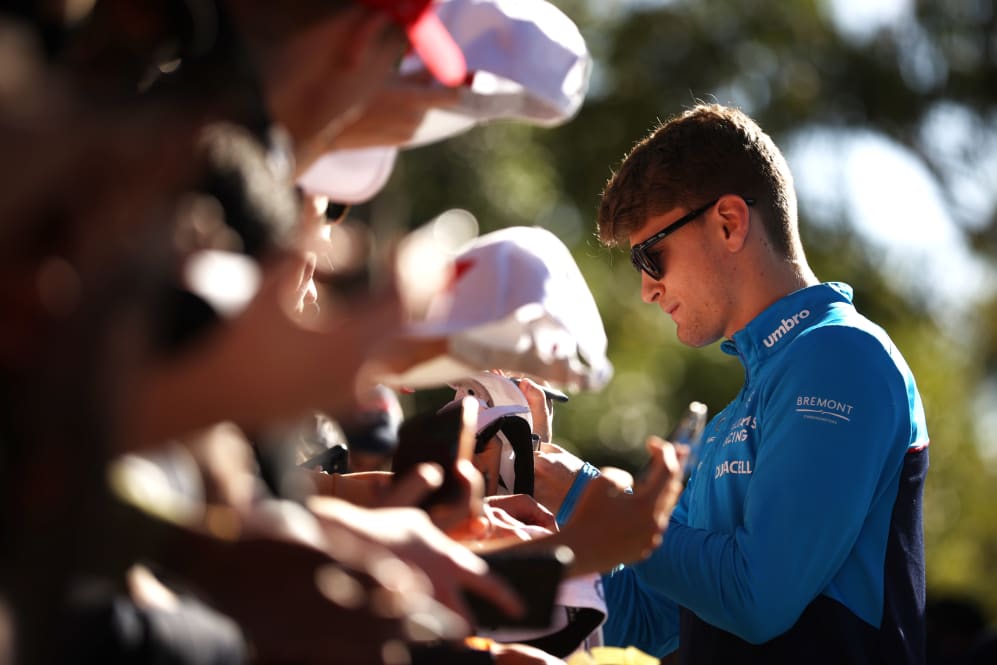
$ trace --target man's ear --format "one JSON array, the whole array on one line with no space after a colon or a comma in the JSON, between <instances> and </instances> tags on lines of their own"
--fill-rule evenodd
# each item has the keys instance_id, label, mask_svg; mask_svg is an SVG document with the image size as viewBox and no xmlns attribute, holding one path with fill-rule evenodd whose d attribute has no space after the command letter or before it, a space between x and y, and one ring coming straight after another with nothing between
<instances>
[{"instance_id":1,"label":"man's ear","mask_svg":"<svg viewBox=\"0 0 997 665\"><path fill-rule=\"evenodd\" d=\"M725 243L729 251L734 252L740 251L744 246L746 242L751 223L749 207L742 197L734 195L728 195L721 198L717 206L717 210Z\"/></svg>"},{"instance_id":2,"label":"man's ear","mask_svg":"<svg viewBox=\"0 0 997 665\"><path fill-rule=\"evenodd\" d=\"M344 51L343 64L345 68L354 69L364 63L370 51L376 47L383 38L383 34L391 20L385 12L368 10L361 10L358 15L348 36L348 42Z\"/></svg>"}]
</instances>

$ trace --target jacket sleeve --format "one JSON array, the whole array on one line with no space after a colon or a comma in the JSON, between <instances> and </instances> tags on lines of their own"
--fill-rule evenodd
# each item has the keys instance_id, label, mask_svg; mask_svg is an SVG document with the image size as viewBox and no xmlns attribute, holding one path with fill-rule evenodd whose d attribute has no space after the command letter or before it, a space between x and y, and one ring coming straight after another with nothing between
<instances>
[{"instance_id":1,"label":"jacket sleeve","mask_svg":"<svg viewBox=\"0 0 997 665\"><path fill-rule=\"evenodd\" d=\"M764 642L791 628L807 605L828 586L855 544L872 505L883 492L896 492L896 480L910 436L910 406L903 376L880 341L868 333L852 329L819 328L795 340L785 372L768 380L757 396L758 442L749 486L743 500L740 524L731 531L712 531L686 526L697 522L691 512L685 524L674 518L653 556L633 566L642 583L686 607L711 624L754 643ZM699 508L681 503L678 514ZM810 406L828 403L833 401L837 410ZM699 482L726 482L708 475Z\"/></svg>"},{"instance_id":2,"label":"jacket sleeve","mask_svg":"<svg viewBox=\"0 0 997 665\"><path fill-rule=\"evenodd\" d=\"M624 647L633 646L659 658L678 649L678 605L645 584L630 566L619 566L614 571L601 576L607 609L607 618L603 626L603 637L606 645ZM562 505L556 518L559 525L566 523L572 514L575 504L589 482L599 475L599 470L586 462L579 472Z\"/></svg>"},{"instance_id":3,"label":"jacket sleeve","mask_svg":"<svg viewBox=\"0 0 997 665\"><path fill-rule=\"evenodd\" d=\"M677 649L679 641L679 615L676 603L651 588L641 580L632 567L622 565L612 572L602 576L608 615L603 627L603 639L607 646L634 647L660 658Z\"/></svg>"}]
</instances>

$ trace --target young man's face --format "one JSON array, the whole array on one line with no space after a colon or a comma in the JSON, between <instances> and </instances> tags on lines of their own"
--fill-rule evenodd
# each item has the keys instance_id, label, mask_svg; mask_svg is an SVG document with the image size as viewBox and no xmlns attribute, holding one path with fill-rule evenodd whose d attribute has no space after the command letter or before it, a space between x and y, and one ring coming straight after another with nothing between
<instances>
[{"instance_id":1,"label":"young man's face","mask_svg":"<svg viewBox=\"0 0 997 665\"><path fill-rule=\"evenodd\" d=\"M684 344L694 347L705 346L723 337L732 304L723 285L719 270L724 260L721 243L714 237L714 225L710 224L715 206L702 213L701 217L682 227L647 249L647 253L662 272L658 280L641 270L641 297L644 302L656 305L675 322L677 338ZM630 234L630 245L633 246L651 237L689 212L688 208L676 208L661 215L650 217L641 228Z\"/></svg>"}]
</instances>

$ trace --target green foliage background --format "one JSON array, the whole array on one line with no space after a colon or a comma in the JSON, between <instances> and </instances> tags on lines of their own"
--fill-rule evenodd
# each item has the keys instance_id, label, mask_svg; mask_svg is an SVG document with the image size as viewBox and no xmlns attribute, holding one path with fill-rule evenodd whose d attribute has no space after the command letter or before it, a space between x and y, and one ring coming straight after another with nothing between
<instances>
[{"instance_id":1,"label":"green foliage background","mask_svg":"<svg viewBox=\"0 0 997 665\"><path fill-rule=\"evenodd\" d=\"M578 117L557 129L541 129L506 123L479 128L457 139L404 153L388 188L370 205L372 222L397 227L416 226L448 208L465 208L477 215L482 233L510 225L543 225L558 234L572 250L603 314L617 375L599 394L577 394L557 412L555 439L595 464L614 464L632 470L641 467L646 434L668 432L673 417L692 399L704 400L715 413L734 396L742 380L741 366L714 347L692 351L677 344L668 318L639 302L637 277L624 254L603 249L594 238L595 211L602 185L631 145L657 122L704 98L741 105L785 148L808 131L873 132L909 149L934 176L952 214L980 256L992 264L997 257L997 183L992 161L997 150L997 12L992 1L956 0L913 3L911 16L857 39L838 32L824 3L807 0L709 0L665 3L562 0L556 3L578 23L595 58L591 92ZM847 281L856 288L856 304L891 333L918 377L932 434L931 465L925 503L929 594L961 593L975 598L997 620L997 512L993 505L997 458L984 456L993 435L976 426L988 409L976 397L997 384L997 300L989 299L956 326L890 279L881 256L857 235L843 206L823 211L818 224L801 196L801 225L810 260L820 278ZM925 126L939 109L956 110L971 123L968 140L944 145L926 138ZM960 205L959 194L971 186L977 197L975 206Z\"/></svg>"}]
</instances>

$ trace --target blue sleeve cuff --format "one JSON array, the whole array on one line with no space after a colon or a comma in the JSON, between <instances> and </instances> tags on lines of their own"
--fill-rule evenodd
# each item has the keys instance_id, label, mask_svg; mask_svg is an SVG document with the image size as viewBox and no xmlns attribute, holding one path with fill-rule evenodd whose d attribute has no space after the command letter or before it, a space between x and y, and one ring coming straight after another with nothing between
<instances>
[{"instance_id":1,"label":"blue sleeve cuff","mask_svg":"<svg viewBox=\"0 0 997 665\"><path fill-rule=\"evenodd\" d=\"M660 658L676 650L679 642L679 612L677 604L665 596L644 585L630 566L619 566L610 573L601 576L608 615L602 627L604 642L607 646L626 647L632 646Z\"/></svg>"},{"instance_id":2,"label":"blue sleeve cuff","mask_svg":"<svg viewBox=\"0 0 997 665\"><path fill-rule=\"evenodd\" d=\"M589 482L600 475L597 469L586 461L576 475L575 479L563 501L556 516L556 521L559 527L566 523L569 519L576 505L578 500Z\"/></svg>"}]
</instances>

